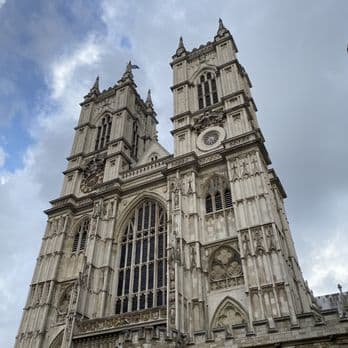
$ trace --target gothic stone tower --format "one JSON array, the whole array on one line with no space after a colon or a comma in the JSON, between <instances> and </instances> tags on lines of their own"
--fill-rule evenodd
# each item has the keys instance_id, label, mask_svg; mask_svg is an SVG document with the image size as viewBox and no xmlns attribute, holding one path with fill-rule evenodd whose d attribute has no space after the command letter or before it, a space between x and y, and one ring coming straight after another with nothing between
<instances>
[{"instance_id":1,"label":"gothic stone tower","mask_svg":"<svg viewBox=\"0 0 348 348\"><path fill-rule=\"evenodd\" d=\"M237 48L231 35L220 19L218 31L213 41L189 52L185 49L182 38L172 61L174 109L173 120L174 154L170 155L157 141L156 130L157 120L149 92L145 103L137 93L132 71L136 67L129 63L123 76L114 87L99 92L98 79L81 104L81 112L60 198L52 201L52 208L47 210L48 222L16 342L16 347L155 347L195 345L201 347L277 347L282 346L331 347L347 341L348 324L342 310L330 309L321 310L303 279L284 210L285 192L271 164L256 117L256 107L250 92L251 83L245 70L236 57Z\"/></svg>"}]
</instances>

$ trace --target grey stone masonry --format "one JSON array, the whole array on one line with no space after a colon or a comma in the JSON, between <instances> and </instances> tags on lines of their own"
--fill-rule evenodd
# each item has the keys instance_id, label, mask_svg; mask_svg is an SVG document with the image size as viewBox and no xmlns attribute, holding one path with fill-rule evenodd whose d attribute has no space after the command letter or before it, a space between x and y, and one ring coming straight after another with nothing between
<instances>
[{"instance_id":1,"label":"grey stone masonry","mask_svg":"<svg viewBox=\"0 0 348 348\"><path fill-rule=\"evenodd\" d=\"M129 62L121 79L107 90L99 91L99 76L81 104L81 112L60 195L46 212L48 219L16 342L16 348L121 347L324 347L348 347L347 293L339 286L339 293L315 298L303 278L284 207L285 191L271 163L258 122L248 74L237 58L237 48L230 32L219 19L218 30L212 41L190 51L186 49L182 37L170 64L173 71L173 127L174 153L170 154L157 141L157 117L149 91L145 101L139 96L133 73L137 66Z\"/></svg>"}]
</instances>

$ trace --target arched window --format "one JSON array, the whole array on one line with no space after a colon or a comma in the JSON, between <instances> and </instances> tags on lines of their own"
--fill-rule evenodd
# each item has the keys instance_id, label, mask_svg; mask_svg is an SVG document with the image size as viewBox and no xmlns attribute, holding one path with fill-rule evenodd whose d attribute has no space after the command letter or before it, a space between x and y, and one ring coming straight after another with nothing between
<instances>
[{"instance_id":1,"label":"arched window","mask_svg":"<svg viewBox=\"0 0 348 348\"><path fill-rule=\"evenodd\" d=\"M204 72L200 77L198 85L197 83L198 103L199 109L202 109L218 102L218 96L217 91L216 80L214 74L210 72Z\"/></svg>"},{"instance_id":2,"label":"arched window","mask_svg":"<svg viewBox=\"0 0 348 348\"><path fill-rule=\"evenodd\" d=\"M209 193L206 197L206 213L209 213L213 211L212 203L212 199L210 194Z\"/></svg>"},{"instance_id":3,"label":"arched window","mask_svg":"<svg viewBox=\"0 0 348 348\"><path fill-rule=\"evenodd\" d=\"M150 161L153 162L157 161L158 159L158 154L156 153L152 153L150 156Z\"/></svg>"},{"instance_id":4,"label":"arched window","mask_svg":"<svg viewBox=\"0 0 348 348\"><path fill-rule=\"evenodd\" d=\"M138 130L138 125L137 120L134 120L133 122L133 126L132 143L132 156L137 158L138 154L139 137Z\"/></svg>"},{"instance_id":5,"label":"arched window","mask_svg":"<svg viewBox=\"0 0 348 348\"><path fill-rule=\"evenodd\" d=\"M224 196L224 206L225 208L229 208L232 207L232 198L230 189L225 189Z\"/></svg>"},{"instance_id":6,"label":"arched window","mask_svg":"<svg viewBox=\"0 0 348 348\"><path fill-rule=\"evenodd\" d=\"M88 219L84 219L78 226L74 236L73 244L72 248L72 252L75 252L80 251L85 249L88 233L90 220Z\"/></svg>"},{"instance_id":7,"label":"arched window","mask_svg":"<svg viewBox=\"0 0 348 348\"><path fill-rule=\"evenodd\" d=\"M107 145L110 139L111 128L112 124L112 120L110 115L107 115L102 118L97 129L97 135L95 145L95 150L97 150L104 149Z\"/></svg>"},{"instance_id":8,"label":"arched window","mask_svg":"<svg viewBox=\"0 0 348 348\"><path fill-rule=\"evenodd\" d=\"M220 192L218 192L220 191L216 192L215 197L215 210L217 211L222 209L222 201Z\"/></svg>"},{"instance_id":9,"label":"arched window","mask_svg":"<svg viewBox=\"0 0 348 348\"><path fill-rule=\"evenodd\" d=\"M207 183L207 193L205 197L205 209L207 214L210 213L232 208L233 208L231 191L229 187L229 183L223 177L217 176L212 176Z\"/></svg>"},{"instance_id":10,"label":"arched window","mask_svg":"<svg viewBox=\"0 0 348 348\"><path fill-rule=\"evenodd\" d=\"M163 207L157 202L150 200L146 200L135 209L126 226L121 240L117 290L117 298L115 306L115 310L116 314L124 313L149 308L162 306L166 304L166 242L167 238L166 221L166 213Z\"/></svg>"}]
</instances>

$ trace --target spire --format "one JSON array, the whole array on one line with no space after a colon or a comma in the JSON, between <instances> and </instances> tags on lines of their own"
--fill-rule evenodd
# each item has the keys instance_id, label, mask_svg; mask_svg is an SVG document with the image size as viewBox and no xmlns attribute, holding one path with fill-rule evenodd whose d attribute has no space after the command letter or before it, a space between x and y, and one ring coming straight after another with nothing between
<instances>
[{"instance_id":1,"label":"spire","mask_svg":"<svg viewBox=\"0 0 348 348\"><path fill-rule=\"evenodd\" d=\"M221 18L219 18L219 24L218 31L226 29L224 26L223 22Z\"/></svg>"},{"instance_id":2,"label":"spire","mask_svg":"<svg viewBox=\"0 0 348 348\"><path fill-rule=\"evenodd\" d=\"M182 36L180 36L179 41L178 49L181 49L179 48L184 49L185 49Z\"/></svg>"},{"instance_id":3,"label":"spire","mask_svg":"<svg viewBox=\"0 0 348 348\"><path fill-rule=\"evenodd\" d=\"M139 69L139 66L135 65L132 64L131 61L129 61L126 67L126 69L120 81L118 82L124 82L128 80L132 81L133 83L133 76L134 78L132 71L134 69Z\"/></svg>"},{"instance_id":4,"label":"spire","mask_svg":"<svg viewBox=\"0 0 348 348\"><path fill-rule=\"evenodd\" d=\"M147 94L147 98L145 103L146 105L147 106L152 108L153 106L151 95L151 90L149 89Z\"/></svg>"},{"instance_id":5,"label":"spire","mask_svg":"<svg viewBox=\"0 0 348 348\"><path fill-rule=\"evenodd\" d=\"M99 76L97 76L93 86L92 87L90 91L90 93L92 92L96 92L98 94L100 93L99 86Z\"/></svg>"},{"instance_id":6,"label":"spire","mask_svg":"<svg viewBox=\"0 0 348 348\"><path fill-rule=\"evenodd\" d=\"M90 99L94 97L99 95L100 94L99 85L99 76L97 76L95 81L92 87L89 92L84 98L85 99Z\"/></svg>"},{"instance_id":7,"label":"spire","mask_svg":"<svg viewBox=\"0 0 348 348\"><path fill-rule=\"evenodd\" d=\"M228 30L225 27L221 18L219 18L219 22L217 34L216 33L215 39L222 37L226 34L230 34Z\"/></svg>"},{"instance_id":8,"label":"spire","mask_svg":"<svg viewBox=\"0 0 348 348\"><path fill-rule=\"evenodd\" d=\"M179 57L183 54L186 53L186 49L184 45L182 36L180 36L179 41L178 47L177 49L174 57Z\"/></svg>"}]
</instances>

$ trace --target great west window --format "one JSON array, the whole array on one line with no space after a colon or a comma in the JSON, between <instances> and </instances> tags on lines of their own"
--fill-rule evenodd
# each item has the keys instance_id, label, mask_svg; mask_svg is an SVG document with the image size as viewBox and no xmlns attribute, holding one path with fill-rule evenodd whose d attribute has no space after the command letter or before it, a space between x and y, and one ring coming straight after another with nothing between
<instances>
[{"instance_id":1,"label":"great west window","mask_svg":"<svg viewBox=\"0 0 348 348\"><path fill-rule=\"evenodd\" d=\"M117 294L115 309L116 314L163 306L166 304L166 242L167 238L166 221L166 213L164 208L157 201L146 200L137 207L132 214L126 226L121 239L118 273Z\"/></svg>"}]
</instances>

